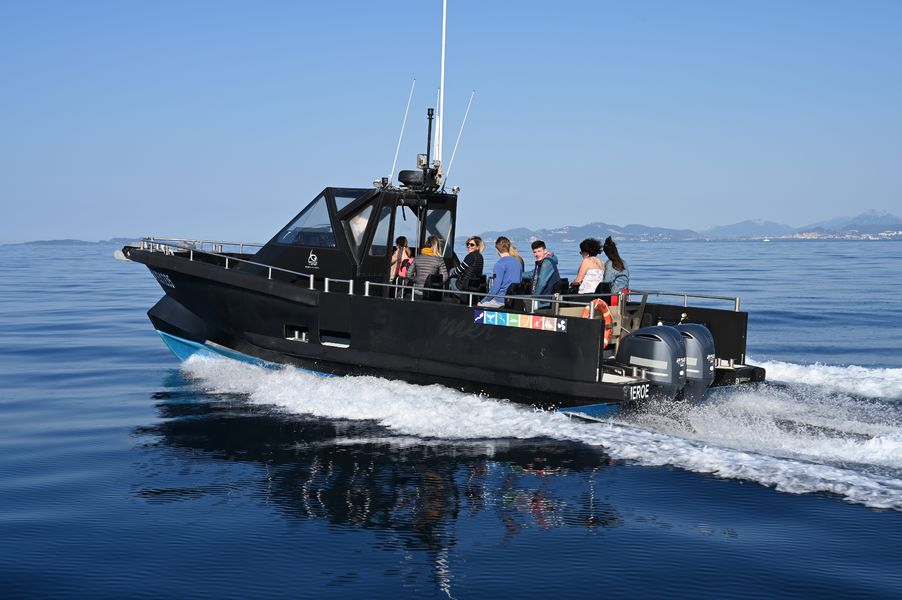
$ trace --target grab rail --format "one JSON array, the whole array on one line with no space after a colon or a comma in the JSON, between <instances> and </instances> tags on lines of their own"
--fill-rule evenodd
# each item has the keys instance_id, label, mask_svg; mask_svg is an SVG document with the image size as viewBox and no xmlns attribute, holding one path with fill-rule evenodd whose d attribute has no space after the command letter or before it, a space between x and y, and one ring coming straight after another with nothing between
<instances>
[{"instance_id":1,"label":"grab rail","mask_svg":"<svg viewBox=\"0 0 902 600\"><path fill-rule=\"evenodd\" d=\"M315 277L311 274L303 273L244 259L233 257L223 254L181 245L187 240L179 240L167 238L142 238L141 243L141 249L150 252L161 252L167 255L174 255L176 250L180 252L187 252L189 261L195 261L195 253L220 258L224 260L225 269L229 269L230 261L240 263L252 265L267 269L267 279L272 279L273 271L284 273L296 276L309 278L309 289L314 289ZM353 293L353 284L351 280L349 293ZM347 282L350 280L334 280L333 281ZM325 284L328 292L328 278Z\"/></svg>"},{"instance_id":2,"label":"grab rail","mask_svg":"<svg viewBox=\"0 0 902 600\"><path fill-rule=\"evenodd\" d=\"M651 295L660 296L670 296L683 298L683 306L688 308L688 302L689 298L705 299L712 300L720 300L733 303L735 313L740 311L741 298L738 296L733 297L677 292L653 291L630 290L628 293L620 292L628 296L638 295L646 298Z\"/></svg>"},{"instance_id":3,"label":"grab rail","mask_svg":"<svg viewBox=\"0 0 902 600\"><path fill-rule=\"evenodd\" d=\"M187 249L192 248L203 251L209 244L211 252L223 252L223 247L228 246L238 247L238 254L244 254L244 247L262 248L265 244L248 242L236 242L213 240L198 240L179 238L146 237L141 240L146 241L165 243L170 243L174 242Z\"/></svg>"},{"instance_id":4,"label":"grab rail","mask_svg":"<svg viewBox=\"0 0 902 600\"><path fill-rule=\"evenodd\" d=\"M324 280L324 292L330 292L330 282L334 282L347 284L348 288L348 294L353 295L354 285L354 280L350 279L326 278Z\"/></svg>"},{"instance_id":5,"label":"grab rail","mask_svg":"<svg viewBox=\"0 0 902 600\"><path fill-rule=\"evenodd\" d=\"M172 238L146 237L140 240L142 250L174 255L176 251L188 253L189 260L193 262L195 253L216 257L223 260L226 269L230 268L230 261L251 265L267 269L267 279L272 279L273 270L279 272L308 279L310 289L314 289L315 275L295 271L228 255L222 253L223 246L237 246L242 254L244 247L263 247L262 243L234 242ZM538 302L554 304L556 313L560 306L582 306L589 305L590 313L589 318L595 318L595 309L590 300L597 297L609 296L611 294L590 294L580 295L580 301L571 300L575 294L530 295L508 295L494 294L495 298L531 301L532 307L530 312L536 311ZM682 298L684 307L688 307L688 302L690 298L733 302L733 311L740 312L741 300L739 296L734 297L678 292L630 290L618 293L619 305L634 296L641 296L644 303L649 296L666 296ZM442 295L467 296L470 308L474 305L474 297L483 297L488 293L438 288L430 288L407 285L366 281L364 295L369 296L371 286L400 290L412 290L410 301L416 300L417 292L434 292ZM349 294L354 295L354 279L324 278L324 292L330 292L331 283L341 283L347 285ZM213 250L205 250L205 245L210 245Z\"/></svg>"},{"instance_id":6,"label":"grab rail","mask_svg":"<svg viewBox=\"0 0 902 600\"><path fill-rule=\"evenodd\" d=\"M390 289L403 292L408 291L415 292L410 294L409 301L416 301L417 292L434 292L444 295L460 296L465 294L468 298L468 306L472 308L474 297L483 297L488 295L484 292L477 292L461 290L451 290L443 288L430 288L411 285L385 283L366 281L364 285L364 296L371 296L370 287L376 287ZM537 310L535 304L539 302L546 302L559 305L582 307L589 305L590 311L590 318L594 318L595 310L591 302L595 295L585 295L586 301L575 301L562 298L559 294L547 295L517 295L495 294L491 297L495 298L530 301L534 304L531 312Z\"/></svg>"}]
</instances>

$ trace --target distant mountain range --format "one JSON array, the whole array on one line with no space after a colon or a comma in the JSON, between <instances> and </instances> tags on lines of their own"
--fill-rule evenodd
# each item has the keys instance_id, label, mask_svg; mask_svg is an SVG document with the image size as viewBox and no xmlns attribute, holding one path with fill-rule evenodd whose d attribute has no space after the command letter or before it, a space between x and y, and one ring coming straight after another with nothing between
<instances>
[{"instance_id":1,"label":"distant mountain range","mask_svg":"<svg viewBox=\"0 0 902 600\"><path fill-rule=\"evenodd\" d=\"M704 237L726 238L739 237L780 237L798 234L822 232L838 234L847 233L875 234L886 231L899 230L902 218L884 211L871 210L853 217L843 216L797 228L769 221L759 220L750 220L730 225L716 227L700 232Z\"/></svg>"},{"instance_id":2,"label":"distant mountain range","mask_svg":"<svg viewBox=\"0 0 902 600\"><path fill-rule=\"evenodd\" d=\"M75 239L38 240L19 243L5 244L0 244L0 246L33 245L114 245L123 245L134 242L140 238L126 238L118 237L99 241L94 242Z\"/></svg>"},{"instance_id":3,"label":"distant mountain range","mask_svg":"<svg viewBox=\"0 0 902 600\"><path fill-rule=\"evenodd\" d=\"M83 240L66 239L60 240L36 240L32 242L22 242L18 244L1 244L5 246L31 246L35 245L48 246L97 246L103 244L117 244L123 246L135 241L138 238L112 238L108 240L101 240L98 242L87 242Z\"/></svg>"},{"instance_id":4,"label":"distant mountain range","mask_svg":"<svg viewBox=\"0 0 902 600\"><path fill-rule=\"evenodd\" d=\"M687 229L674 229L636 224L621 226L599 222L576 226L567 226L534 230L521 227L507 230L482 232L480 236L488 242L504 235L522 247L534 240L541 239L550 245L575 244L589 237L602 240L609 235L617 240L646 241L676 241L786 239L883 239L902 240L902 218L884 211L869 210L853 217L839 217L797 228L766 220L749 220L699 231ZM109 244L124 245L137 239L117 237L107 240L93 242L74 239L44 240L5 245L90 245ZM465 238L458 235L457 241L459 246Z\"/></svg>"},{"instance_id":5,"label":"distant mountain range","mask_svg":"<svg viewBox=\"0 0 902 600\"><path fill-rule=\"evenodd\" d=\"M685 229L673 229L632 224L624 226L612 225L600 222L579 226L570 226L533 230L522 228L500 231L489 231L480 235L486 240L493 240L502 235L510 238L516 244L522 245L537 239L543 239L548 245L577 244L582 240L590 237L602 240L609 235L617 240L650 241L732 240L753 239L891 239L902 240L902 218L883 211L870 210L853 217L840 217L798 228L766 220L748 220L729 225L719 226L700 231Z\"/></svg>"},{"instance_id":6,"label":"distant mountain range","mask_svg":"<svg viewBox=\"0 0 902 600\"><path fill-rule=\"evenodd\" d=\"M795 228L775 222L763 220L748 220L733 224L714 227L700 232L703 237L724 238L747 237L765 237L786 235L795 232Z\"/></svg>"}]
</instances>

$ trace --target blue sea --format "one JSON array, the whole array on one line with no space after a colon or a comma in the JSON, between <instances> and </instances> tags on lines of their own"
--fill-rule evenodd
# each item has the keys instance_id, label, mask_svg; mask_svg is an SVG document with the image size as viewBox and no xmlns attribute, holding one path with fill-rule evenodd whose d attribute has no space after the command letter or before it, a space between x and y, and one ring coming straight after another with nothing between
<instances>
[{"instance_id":1,"label":"blue sea","mask_svg":"<svg viewBox=\"0 0 902 600\"><path fill-rule=\"evenodd\" d=\"M716 391L698 405L671 405L594 424L437 386L417 386L369 377L321 378L292 369L267 370L226 360L193 360L180 365L154 332L145 314L163 292L141 265L114 260L112 245L29 245L0 247L0 598L496 598L600 597L617 598L902 598L902 244L891 242L775 242L621 243L636 289L740 296L749 316L749 360L768 369L768 384ZM578 258L575 248L553 248L572 277Z\"/></svg>"}]
</instances>

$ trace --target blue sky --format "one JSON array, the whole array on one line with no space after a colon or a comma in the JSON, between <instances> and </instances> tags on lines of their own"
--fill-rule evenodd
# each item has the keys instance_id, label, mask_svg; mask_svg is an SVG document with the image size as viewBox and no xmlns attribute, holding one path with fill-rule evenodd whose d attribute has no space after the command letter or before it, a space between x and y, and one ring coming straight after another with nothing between
<instances>
[{"instance_id":1,"label":"blue sky","mask_svg":"<svg viewBox=\"0 0 902 600\"><path fill-rule=\"evenodd\" d=\"M798 225L870 209L902 211L902 1L769 1L517 2L449 1L445 149L447 161L471 89L477 92L449 183L462 187L459 226L464 231L606 222L701 228L757 217ZM149 235L264 241L326 185L366 186L389 170L412 77L418 81L398 168L409 168L425 144L425 108L436 103L441 0L312 2L8 0L0 5L0 242L71 237L85 239Z\"/></svg>"}]
</instances>

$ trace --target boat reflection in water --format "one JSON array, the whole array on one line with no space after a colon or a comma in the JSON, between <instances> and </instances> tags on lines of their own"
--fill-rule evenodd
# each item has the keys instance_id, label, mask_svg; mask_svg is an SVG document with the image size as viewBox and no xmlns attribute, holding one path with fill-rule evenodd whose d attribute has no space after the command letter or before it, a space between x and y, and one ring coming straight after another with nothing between
<instances>
[{"instance_id":1,"label":"boat reflection in water","mask_svg":"<svg viewBox=\"0 0 902 600\"><path fill-rule=\"evenodd\" d=\"M620 526L619 514L604 500L602 472L612 461L600 451L571 442L548 440L522 440L448 441L395 436L373 422L332 420L284 413L246 403L241 396L209 395L193 390L160 392L154 395L161 422L135 431L137 437L159 440L145 445L149 451L145 479L138 484L138 496L149 502L170 502L210 495L256 496L291 518L322 520L336 526L371 529L399 535L408 549L442 552L454 545L457 521L479 518L479 526L488 538L514 536L527 529L588 528ZM250 476L241 464L257 467ZM223 471L223 463L236 464ZM168 478L173 485L159 485ZM491 533L492 521L499 529Z\"/></svg>"}]
</instances>

